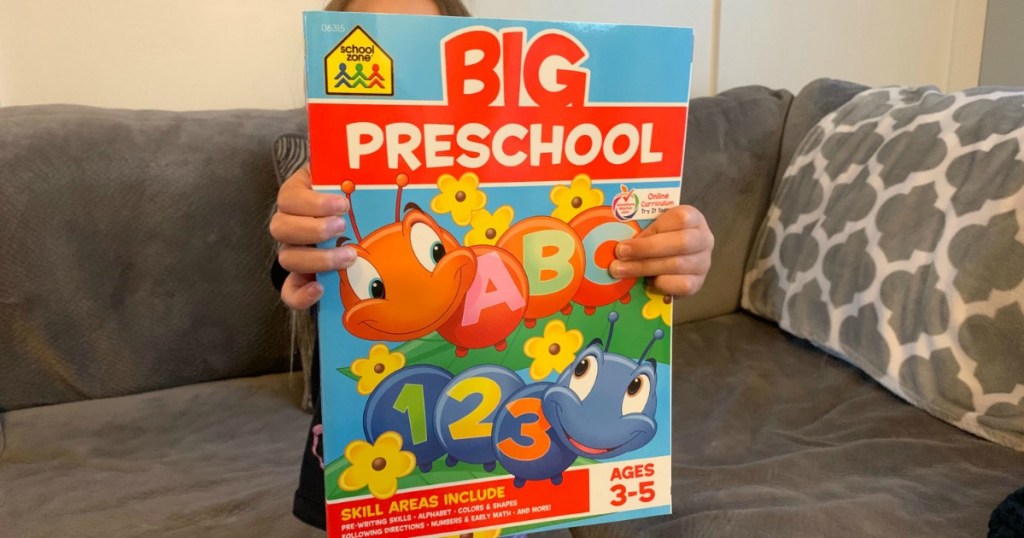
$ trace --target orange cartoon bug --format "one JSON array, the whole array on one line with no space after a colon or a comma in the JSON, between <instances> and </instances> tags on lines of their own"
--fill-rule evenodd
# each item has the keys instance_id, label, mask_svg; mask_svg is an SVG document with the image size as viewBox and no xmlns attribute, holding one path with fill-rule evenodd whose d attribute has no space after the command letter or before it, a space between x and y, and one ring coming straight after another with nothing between
<instances>
[{"instance_id":1,"label":"orange cartoon bug","mask_svg":"<svg viewBox=\"0 0 1024 538\"><path fill-rule=\"evenodd\" d=\"M404 216L401 204L402 189L410 182L404 173L396 177L397 188L395 222L378 229L362 239L350 204L349 217L357 242L353 246L358 258L348 269L339 271L341 300L345 310L342 321L347 330L356 337L368 340L405 341L423 337L435 331L456 346L456 356L465 356L469 349L493 346L500 351L506 347L506 338L522 321L526 308L529 287L522 266L508 253L498 248L485 246L462 247L452 234L441 228L431 216L412 203L405 207ZM352 181L344 181L342 190L350 200L356 186ZM342 237L338 245L349 240Z\"/></svg>"}]
</instances>

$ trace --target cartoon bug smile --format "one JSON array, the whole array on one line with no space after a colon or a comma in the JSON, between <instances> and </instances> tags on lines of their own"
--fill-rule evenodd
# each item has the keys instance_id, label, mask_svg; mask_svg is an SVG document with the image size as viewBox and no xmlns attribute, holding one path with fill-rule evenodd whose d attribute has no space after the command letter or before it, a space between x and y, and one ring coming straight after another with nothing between
<instances>
[{"instance_id":1,"label":"cartoon bug smile","mask_svg":"<svg viewBox=\"0 0 1024 538\"><path fill-rule=\"evenodd\" d=\"M396 332L387 330L378 326L380 322L368 319L360 323L372 330L384 334L392 335L399 340L403 340L416 338L419 336L410 336L415 334L432 332L441 323L452 315L458 306L458 297L455 297L447 307L444 312L433 320L427 322L427 324L421 327L416 327L409 331L405 332ZM462 287L464 268L460 268L456 274L455 284L457 289ZM353 312L359 311L359 307L354 307ZM359 314L353 314L354 317Z\"/></svg>"},{"instance_id":2,"label":"cartoon bug smile","mask_svg":"<svg viewBox=\"0 0 1024 538\"><path fill-rule=\"evenodd\" d=\"M634 440L638 436L642 434L642 432L637 432L627 440L621 444L607 448L597 448L588 446L581 443L568 434L563 428L562 432L571 445L581 452L587 455L596 457L619 449L624 445ZM561 417L558 421L561 422Z\"/></svg>"},{"instance_id":3,"label":"cartoon bug smile","mask_svg":"<svg viewBox=\"0 0 1024 538\"><path fill-rule=\"evenodd\" d=\"M351 246L357 253L356 261L347 269L339 272L341 281L340 292L345 311L342 321L349 332L358 337L369 340L401 341L419 338L437 330L451 317L465 297L476 274L476 257L472 251L459 245L456 239L415 204L407 204L403 217L401 207L401 191L408 183L408 177L401 173L397 179L399 190L396 200L396 222L376 230L364 238L360 237L351 208L350 221L359 243ZM346 181L341 188L349 196L354 190L354 183Z\"/></svg>"}]
</instances>

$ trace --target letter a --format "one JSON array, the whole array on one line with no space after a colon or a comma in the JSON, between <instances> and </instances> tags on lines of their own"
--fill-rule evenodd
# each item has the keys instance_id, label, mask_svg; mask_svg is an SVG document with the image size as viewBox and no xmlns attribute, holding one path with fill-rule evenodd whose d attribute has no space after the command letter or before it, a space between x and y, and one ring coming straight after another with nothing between
<instances>
[{"instance_id":1,"label":"letter a","mask_svg":"<svg viewBox=\"0 0 1024 538\"><path fill-rule=\"evenodd\" d=\"M506 304L510 311L517 311L525 306L525 300L519 292L508 271L498 254L491 252L477 257L477 275L467 293L462 321L462 326L472 326L479 322L481 311L502 304Z\"/></svg>"}]
</instances>

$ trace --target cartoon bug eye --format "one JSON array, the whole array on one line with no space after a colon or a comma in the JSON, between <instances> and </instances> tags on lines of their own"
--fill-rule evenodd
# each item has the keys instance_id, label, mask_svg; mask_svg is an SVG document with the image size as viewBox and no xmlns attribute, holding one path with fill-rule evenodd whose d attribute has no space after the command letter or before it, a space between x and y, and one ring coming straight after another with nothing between
<instances>
[{"instance_id":1,"label":"cartoon bug eye","mask_svg":"<svg viewBox=\"0 0 1024 538\"><path fill-rule=\"evenodd\" d=\"M641 413L646 406L650 395L651 385L650 379L645 373L634 378L627 387L622 406L622 414Z\"/></svg>"},{"instance_id":2,"label":"cartoon bug eye","mask_svg":"<svg viewBox=\"0 0 1024 538\"><path fill-rule=\"evenodd\" d=\"M353 291L360 300L377 299L385 299L385 290L384 283L375 267L367 260L361 257L357 257L355 261L347 270L347 274L349 282Z\"/></svg>"},{"instance_id":3,"label":"cartoon bug eye","mask_svg":"<svg viewBox=\"0 0 1024 538\"><path fill-rule=\"evenodd\" d=\"M597 378L598 370L598 364L596 358L592 355L588 355L577 364L569 381L569 388L579 397L581 401L587 398L593 388Z\"/></svg>"},{"instance_id":4,"label":"cartoon bug eye","mask_svg":"<svg viewBox=\"0 0 1024 538\"><path fill-rule=\"evenodd\" d=\"M416 258L423 267L429 271L433 270L446 253L445 249L438 234L428 225L421 223L416 223L412 225L410 232L410 242Z\"/></svg>"}]
</instances>

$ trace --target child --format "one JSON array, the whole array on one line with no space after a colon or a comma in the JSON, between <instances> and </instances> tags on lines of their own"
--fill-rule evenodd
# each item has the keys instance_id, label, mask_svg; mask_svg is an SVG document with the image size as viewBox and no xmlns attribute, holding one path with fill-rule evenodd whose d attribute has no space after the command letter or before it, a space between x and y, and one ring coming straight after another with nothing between
<instances>
[{"instance_id":1,"label":"child","mask_svg":"<svg viewBox=\"0 0 1024 538\"><path fill-rule=\"evenodd\" d=\"M353 248L345 246L329 249L319 249L312 245L339 237L345 232L345 224L341 217L349 210L346 197L313 191L308 167L303 167L288 178L279 190L278 205L269 227L271 235L281 244L278 259L280 267L275 282L286 305L299 312L317 304L323 293L323 287L315 281L315 273L345 269L355 261ZM700 289L709 270L714 239L702 214L692 206L679 206L661 215L637 237L619 244L610 271L615 278L646 277L649 284L662 293L673 296L692 295ZM310 383L315 413L305 452L293 510L298 519L320 528L325 528L324 489L320 436L322 432L319 396L319 364L315 358L309 362L312 369ZM459 0L333 0L326 6L327 10L434 15L468 16L469 12ZM315 356L317 351L313 340L309 354Z\"/></svg>"}]
</instances>

